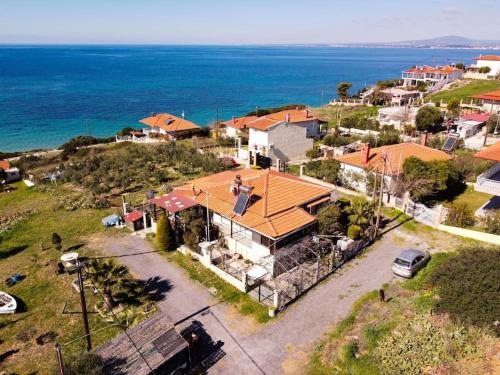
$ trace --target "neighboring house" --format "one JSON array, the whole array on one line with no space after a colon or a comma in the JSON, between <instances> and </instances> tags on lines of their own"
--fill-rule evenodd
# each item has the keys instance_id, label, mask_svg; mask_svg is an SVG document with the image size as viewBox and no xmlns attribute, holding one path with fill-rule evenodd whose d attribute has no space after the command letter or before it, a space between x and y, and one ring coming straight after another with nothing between
<instances>
[{"instance_id":1,"label":"neighboring house","mask_svg":"<svg viewBox=\"0 0 500 375\"><path fill-rule=\"evenodd\" d=\"M406 90L398 87L392 87L390 88L382 89L378 92L386 98L386 102L392 103L390 104L395 105L401 106L412 102L417 99L421 99L423 97L423 93L419 91L410 90Z\"/></svg>"},{"instance_id":2,"label":"neighboring house","mask_svg":"<svg viewBox=\"0 0 500 375\"><path fill-rule=\"evenodd\" d=\"M371 173L384 174L385 178L385 182L390 190L392 183L400 177L403 172L403 164L406 159L413 156L425 161L438 160L452 160L451 156L445 152L425 146L427 139L427 135L425 132L422 139L422 144L410 143L404 143L379 147L371 149L367 143L365 146L365 150L340 156L335 158L341 163L341 168L343 177L348 184L359 191L367 192L367 178Z\"/></svg>"},{"instance_id":3,"label":"neighboring house","mask_svg":"<svg viewBox=\"0 0 500 375\"><path fill-rule=\"evenodd\" d=\"M471 96L472 100L477 104L481 106L485 110L491 113L500 113L500 90L496 90L494 91L488 92L481 94Z\"/></svg>"},{"instance_id":4,"label":"neighboring house","mask_svg":"<svg viewBox=\"0 0 500 375\"><path fill-rule=\"evenodd\" d=\"M298 160L306 158L306 152L313 147L314 140L320 135L320 120L307 109L301 110L296 109L294 110L287 110L263 116L247 124L249 131L249 150L252 152L257 152L272 159L273 163L278 159L282 161Z\"/></svg>"},{"instance_id":5,"label":"neighboring house","mask_svg":"<svg viewBox=\"0 0 500 375\"><path fill-rule=\"evenodd\" d=\"M143 133L151 137L155 137L155 136L169 140L175 140L189 137L194 133L200 130L199 126L183 118L180 118L167 113L160 114L154 114L150 117L143 119L139 121L151 128L143 129Z\"/></svg>"},{"instance_id":6,"label":"neighboring house","mask_svg":"<svg viewBox=\"0 0 500 375\"><path fill-rule=\"evenodd\" d=\"M476 64L467 67L466 72L463 78L480 79L496 79L500 74L500 56L496 55L482 55L475 58ZM480 73L481 68L486 68L486 67L490 69L490 71L486 73Z\"/></svg>"},{"instance_id":7,"label":"neighboring house","mask_svg":"<svg viewBox=\"0 0 500 375\"><path fill-rule=\"evenodd\" d=\"M453 66L447 65L445 66L438 66L434 67L428 66L419 66L403 71L402 76L404 87L413 86L417 86L419 82L428 83L428 91L435 91L456 80L461 78L464 71Z\"/></svg>"},{"instance_id":8,"label":"neighboring house","mask_svg":"<svg viewBox=\"0 0 500 375\"><path fill-rule=\"evenodd\" d=\"M303 180L297 177L278 172L267 170L244 169L236 171L227 171L194 180L183 186L176 188L173 193L182 195L192 202L200 205L207 209L210 217L210 226L218 228L219 236L230 251L241 254L243 258L259 264L265 264L270 272L274 272L274 257L280 250L317 230L317 221L314 215L319 208L330 203L333 190Z\"/></svg>"},{"instance_id":9,"label":"neighboring house","mask_svg":"<svg viewBox=\"0 0 500 375\"><path fill-rule=\"evenodd\" d=\"M469 138L477 134L486 123L490 117L489 113L472 113L468 114L461 115L455 125L456 127L456 132L460 138L464 139Z\"/></svg>"},{"instance_id":10,"label":"neighboring house","mask_svg":"<svg viewBox=\"0 0 500 375\"><path fill-rule=\"evenodd\" d=\"M223 126L223 130L222 137L233 138L243 137L248 138L248 131L247 124L259 118L256 116L246 116L238 118L234 117L230 120L226 121L221 124Z\"/></svg>"},{"instance_id":11,"label":"neighboring house","mask_svg":"<svg viewBox=\"0 0 500 375\"><path fill-rule=\"evenodd\" d=\"M397 129L401 129L405 125L410 125L414 126L418 109L419 108L415 107L404 105L406 106L396 106L380 108L378 112L377 121L382 125L393 126Z\"/></svg>"},{"instance_id":12,"label":"neighboring house","mask_svg":"<svg viewBox=\"0 0 500 375\"><path fill-rule=\"evenodd\" d=\"M493 195L494 197L491 199L476 212L476 215L480 216L484 216L488 210L500 209L500 142L495 144L476 153L474 157L478 158L493 161L496 163L485 172L478 176L474 187L476 191Z\"/></svg>"},{"instance_id":13,"label":"neighboring house","mask_svg":"<svg viewBox=\"0 0 500 375\"><path fill-rule=\"evenodd\" d=\"M20 171L19 169L15 167L11 167L9 162L7 161L9 160L0 160L0 169L2 169L6 172L7 176L5 182L5 183L9 183L13 182L18 181L21 179Z\"/></svg>"},{"instance_id":14,"label":"neighboring house","mask_svg":"<svg viewBox=\"0 0 500 375\"><path fill-rule=\"evenodd\" d=\"M137 231L145 228L144 222L145 224L145 222L143 213L137 210L133 210L123 216L123 219L128 227L133 231Z\"/></svg>"}]
</instances>

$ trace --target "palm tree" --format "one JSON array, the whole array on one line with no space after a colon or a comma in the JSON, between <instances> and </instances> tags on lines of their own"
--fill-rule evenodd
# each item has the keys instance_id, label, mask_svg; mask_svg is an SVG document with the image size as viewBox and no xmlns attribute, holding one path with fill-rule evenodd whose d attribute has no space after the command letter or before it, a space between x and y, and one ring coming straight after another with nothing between
<instances>
[{"instance_id":1,"label":"palm tree","mask_svg":"<svg viewBox=\"0 0 500 375\"><path fill-rule=\"evenodd\" d=\"M123 281L128 271L126 267L118 264L110 260L105 261L95 261L89 266L88 275L102 291L104 300L107 306L111 308L115 306L116 304L113 293L113 288L120 285Z\"/></svg>"},{"instance_id":2,"label":"palm tree","mask_svg":"<svg viewBox=\"0 0 500 375\"><path fill-rule=\"evenodd\" d=\"M362 228L366 226L370 221L373 214L373 207L367 200L360 198L354 198L349 206L346 207L346 210L350 224L358 226Z\"/></svg>"}]
</instances>

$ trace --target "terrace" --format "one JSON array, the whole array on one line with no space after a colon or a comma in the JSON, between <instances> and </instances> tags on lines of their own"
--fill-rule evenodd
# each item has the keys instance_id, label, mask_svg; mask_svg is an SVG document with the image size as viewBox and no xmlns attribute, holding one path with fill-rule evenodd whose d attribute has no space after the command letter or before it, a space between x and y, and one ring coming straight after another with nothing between
<instances>
[{"instance_id":1,"label":"terrace","mask_svg":"<svg viewBox=\"0 0 500 375\"><path fill-rule=\"evenodd\" d=\"M480 175L478 177L475 186L476 191L494 195L500 195L500 161L492 167Z\"/></svg>"}]
</instances>

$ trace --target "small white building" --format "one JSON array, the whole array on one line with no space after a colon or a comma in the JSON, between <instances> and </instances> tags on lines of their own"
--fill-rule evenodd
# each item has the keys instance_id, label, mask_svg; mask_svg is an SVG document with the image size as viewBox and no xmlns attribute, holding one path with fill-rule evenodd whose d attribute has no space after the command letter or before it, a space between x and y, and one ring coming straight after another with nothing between
<instances>
[{"instance_id":1,"label":"small white building","mask_svg":"<svg viewBox=\"0 0 500 375\"><path fill-rule=\"evenodd\" d=\"M496 79L500 74L500 56L496 55L481 55L475 59L477 64L473 64L467 67L467 71L463 78L478 79ZM481 72L481 68L488 68L491 70L488 72Z\"/></svg>"},{"instance_id":2,"label":"small white building","mask_svg":"<svg viewBox=\"0 0 500 375\"><path fill-rule=\"evenodd\" d=\"M377 117L377 121L383 126L393 126L397 129L401 129L405 125L415 125L416 116L418 111L418 107L414 107L406 105L404 106L395 106L380 108Z\"/></svg>"},{"instance_id":3,"label":"small white building","mask_svg":"<svg viewBox=\"0 0 500 375\"><path fill-rule=\"evenodd\" d=\"M6 175L5 183L10 183L18 181L21 179L20 171L19 169L15 167L11 167L10 164L7 160L0 160L0 169L2 169L5 171Z\"/></svg>"},{"instance_id":4,"label":"small white building","mask_svg":"<svg viewBox=\"0 0 500 375\"><path fill-rule=\"evenodd\" d=\"M434 67L428 66L418 66L406 70L402 72L403 85L404 87L413 86L417 86L419 82L427 83L429 85L427 89L429 91L435 91L441 89L447 84L461 78L464 71L453 66L447 65L445 66L438 66Z\"/></svg>"},{"instance_id":5,"label":"small white building","mask_svg":"<svg viewBox=\"0 0 500 375\"><path fill-rule=\"evenodd\" d=\"M417 99L423 99L423 93L419 91L413 90L406 90L402 88L398 87L393 87L380 90L380 94L387 98L391 105L395 105L400 106L411 103Z\"/></svg>"},{"instance_id":6,"label":"small white building","mask_svg":"<svg viewBox=\"0 0 500 375\"><path fill-rule=\"evenodd\" d=\"M256 116L244 116L238 118L234 117L230 120L226 121L222 123L222 132L221 136L228 138L237 138L241 137L248 138L248 127L247 129L248 124L255 120L259 118Z\"/></svg>"},{"instance_id":7,"label":"small white building","mask_svg":"<svg viewBox=\"0 0 500 375\"><path fill-rule=\"evenodd\" d=\"M272 159L273 163L278 159L285 161L306 159L306 152L312 148L315 139L319 137L320 133L320 120L307 109L302 110L296 109L294 110L287 110L263 116L249 123L248 122L249 134L249 150L257 152Z\"/></svg>"}]
</instances>

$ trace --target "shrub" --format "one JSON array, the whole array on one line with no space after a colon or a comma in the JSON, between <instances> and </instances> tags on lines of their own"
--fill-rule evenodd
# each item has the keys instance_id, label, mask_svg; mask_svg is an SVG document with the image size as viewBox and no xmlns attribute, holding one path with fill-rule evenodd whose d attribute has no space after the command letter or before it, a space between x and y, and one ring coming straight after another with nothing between
<instances>
[{"instance_id":1,"label":"shrub","mask_svg":"<svg viewBox=\"0 0 500 375\"><path fill-rule=\"evenodd\" d=\"M447 220L447 224L454 226L463 227L472 226L474 223L474 215L472 211L466 203L456 203L458 204L453 204L449 207L448 211Z\"/></svg>"},{"instance_id":2,"label":"shrub","mask_svg":"<svg viewBox=\"0 0 500 375\"><path fill-rule=\"evenodd\" d=\"M422 106L418 111L416 117L416 128L421 131L428 131L433 129L437 125L443 123L443 118L439 109L435 107L431 106Z\"/></svg>"},{"instance_id":3,"label":"shrub","mask_svg":"<svg viewBox=\"0 0 500 375\"><path fill-rule=\"evenodd\" d=\"M171 225L170 220L165 216L161 216L157 223L156 236L156 241L158 246L160 250L167 251L172 251L176 248L174 232Z\"/></svg>"},{"instance_id":4,"label":"shrub","mask_svg":"<svg viewBox=\"0 0 500 375\"><path fill-rule=\"evenodd\" d=\"M466 324L486 327L494 330L498 337L500 333L500 325L494 326L494 322L498 320L498 313L500 309L500 293L498 293L500 262L500 250L493 248L470 248L462 251L457 255L446 259L431 275L430 282L437 290L440 298L435 302L434 309L438 312L448 313L453 320Z\"/></svg>"},{"instance_id":5,"label":"shrub","mask_svg":"<svg viewBox=\"0 0 500 375\"><path fill-rule=\"evenodd\" d=\"M493 234L500 235L500 210L496 210L491 213L488 213L486 217L485 224L485 228L486 232Z\"/></svg>"},{"instance_id":6,"label":"shrub","mask_svg":"<svg viewBox=\"0 0 500 375\"><path fill-rule=\"evenodd\" d=\"M348 227L347 236L350 238L354 240L356 240L360 238L361 236L361 227L360 227L357 225L351 225Z\"/></svg>"},{"instance_id":7,"label":"shrub","mask_svg":"<svg viewBox=\"0 0 500 375\"><path fill-rule=\"evenodd\" d=\"M479 69L479 73L489 73L491 70L491 68L487 66L485 66L480 68Z\"/></svg>"},{"instance_id":8,"label":"shrub","mask_svg":"<svg viewBox=\"0 0 500 375\"><path fill-rule=\"evenodd\" d=\"M312 159L318 158L321 157L321 151L319 147L320 146L315 145L312 149L306 151L306 157L311 160Z\"/></svg>"},{"instance_id":9,"label":"shrub","mask_svg":"<svg viewBox=\"0 0 500 375\"><path fill-rule=\"evenodd\" d=\"M331 205L323 208L318 212L317 218L319 225L320 232L327 235L337 233L337 232L344 233L345 229L343 216L342 211L337 205Z\"/></svg>"},{"instance_id":10,"label":"shrub","mask_svg":"<svg viewBox=\"0 0 500 375\"><path fill-rule=\"evenodd\" d=\"M455 118L459 116L461 107L460 106L460 99L459 99L455 97L449 100L447 104L447 109L451 116Z\"/></svg>"},{"instance_id":11,"label":"shrub","mask_svg":"<svg viewBox=\"0 0 500 375\"><path fill-rule=\"evenodd\" d=\"M51 239L52 243L57 250L61 250L62 248L62 240L60 236L56 233L52 233L52 235Z\"/></svg>"},{"instance_id":12,"label":"shrub","mask_svg":"<svg viewBox=\"0 0 500 375\"><path fill-rule=\"evenodd\" d=\"M250 112L245 115L246 116L263 116L278 112L280 112L286 110L301 109L305 109L306 107L305 105L301 104L290 104L283 106L279 107L256 109L258 110Z\"/></svg>"}]
</instances>

